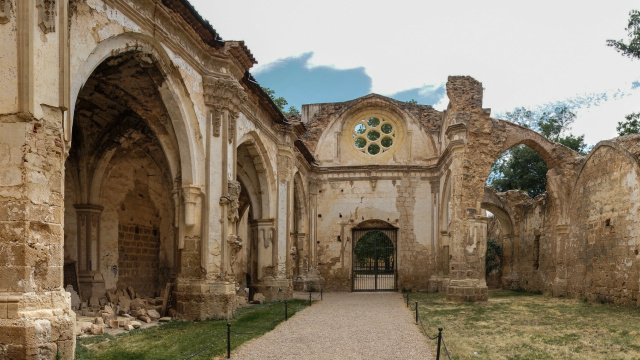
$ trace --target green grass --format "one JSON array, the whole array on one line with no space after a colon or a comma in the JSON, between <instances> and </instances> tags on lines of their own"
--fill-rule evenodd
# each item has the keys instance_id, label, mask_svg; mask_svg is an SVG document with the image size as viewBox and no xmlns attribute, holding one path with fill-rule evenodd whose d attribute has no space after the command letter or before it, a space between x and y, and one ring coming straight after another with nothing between
<instances>
[{"instance_id":1,"label":"green grass","mask_svg":"<svg viewBox=\"0 0 640 360\"><path fill-rule=\"evenodd\" d=\"M411 293L410 303L418 301L420 318L432 337L436 335L438 326L444 327L443 336L453 360L474 359L577 359L610 360L615 359L640 360L640 309L632 306L587 303L577 300L556 298L519 291L494 290L489 292L489 301L481 303L451 303L446 301L443 293Z\"/></svg>"},{"instance_id":2,"label":"green grass","mask_svg":"<svg viewBox=\"0 0 640 360\"><path fill-rule=\"evenodd\" d=\"M167 323L157 327L131 331L117 336L105 335L83 338L78 340L75 355L76 359L104 360L109 359L128 360L183 359L202 349L208 344L221 336L220 340L192 359L210 359L217 355L226 354L226 340L227 322L231 323L232 331L254 334L247 335L231 334L231 341L232 350L249 340L260 336L276 327L280 322L284 321L284 302L272 302L238 309L233 320L177 321ZM295 310L308 306L308 302L301 300L289 300L289 317L294 316Z\"/></svg>"}]
</instances>

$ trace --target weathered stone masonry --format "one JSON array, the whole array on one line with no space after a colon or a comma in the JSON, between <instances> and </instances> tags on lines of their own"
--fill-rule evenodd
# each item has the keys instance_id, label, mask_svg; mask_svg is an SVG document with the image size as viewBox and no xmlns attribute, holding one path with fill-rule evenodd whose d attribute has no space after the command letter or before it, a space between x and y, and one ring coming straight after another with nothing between
<instances>
[{"instance_id":1,"label":"weathered stone masonry","mask_svg":"<svg viewBox=\"0 0 640 360\"><path fill-rule=\"evenodd\" d=\"M72 358L75 344L74 315L63 277L63 266L76 265L81 299L96 310L107 300L105 295L132 286L140 296L154 296L173 283L172 308L181 319L226 318L242 302L260 292L267 300L290 298L293 290L353 290L354 231L375 228L394 233L393 257L378 264L394 264L393 283L396 289L443 291L451 301L486 300L485 255L487 232L504 246L501 270L491 278L495 285L624 304L640 302L639 228L640 186L640 138L636 134L599 143L585 158L525 128L490 117L490 110L482 108L483 85L471 77L454 76L447 79L448 108L441 111L372 94L348 102L304 105L301 118L285 118L248 71L257 62L242 41L225 41L183 0L0 0L0 236L0 358L35 359ZM492 165L503 152L522 143L540 154L549 167L547 193L532 200L518 190L495 194L484 187ZM486 210L494 215L490 232Z\"/></svg>"}]
</instances>

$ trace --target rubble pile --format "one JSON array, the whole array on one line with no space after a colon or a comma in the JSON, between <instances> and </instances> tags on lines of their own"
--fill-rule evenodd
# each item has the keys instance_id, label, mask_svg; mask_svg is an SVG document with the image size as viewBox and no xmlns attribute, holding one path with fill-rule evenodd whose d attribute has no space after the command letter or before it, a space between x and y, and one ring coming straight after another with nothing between
<instances>
[{"instance_id":1,"label":"rubble pile","mask_svg":"<svg viewBox=\"0 0 640 360\"><path fill-rule=\"evenodd\" d=\"M76 335L86 334L93 335L101 335L105 333L105 329L125 330L126 331L154 325L154 323L171 321L176 315L176 310L167 307L168 295L151 298L141 298L135 291L133 287L129 286L125 289L119 289L115 292L107 291L106 297L100 299L100 305L89 306L86 301L81 302L80 299L72 288L67 288L67 292L71 292L73 310L76 311Z\"/></svg>"}]
</instances>

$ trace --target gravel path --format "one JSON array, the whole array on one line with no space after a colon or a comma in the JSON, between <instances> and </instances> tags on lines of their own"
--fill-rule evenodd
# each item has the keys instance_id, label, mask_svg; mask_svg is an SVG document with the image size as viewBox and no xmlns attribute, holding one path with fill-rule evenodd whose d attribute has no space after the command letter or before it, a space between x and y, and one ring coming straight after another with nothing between
<instances>
[{"instance_id":1,"label":"gravel path","mask_svg":"<svg viewBox=\"0 0 640 360\"><path fill-rule=\"evenodd\" d=\"M404 305L400 293L325 293L323 301L316 302L310 307L298 313L287 321L280 324L272 331L259 338L247 342L231 354L231 359L402 359L434 359L433 348L416 325L414 316Z\"/></svg>"}]
</instances>

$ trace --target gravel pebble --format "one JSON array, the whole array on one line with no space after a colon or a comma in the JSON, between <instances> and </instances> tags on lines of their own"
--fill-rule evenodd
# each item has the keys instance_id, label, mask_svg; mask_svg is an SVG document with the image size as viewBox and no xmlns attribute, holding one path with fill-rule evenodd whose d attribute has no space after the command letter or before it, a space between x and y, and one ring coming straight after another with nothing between
<instances>
[{"instance_id":1,"label":"gravel pebble","mask_svg":"<svg viewBox=\"0 0 640 360\"><path fill-rule=\"evenodd\" d=\"M325 293L323 301L319 301L279 325L272 331L259 338L247 342L231 354L231 359L395 359L431 359L435 358L432 344L419 330L412 312L406 308L400 293Z\"/></svg>"}]
</instances>

